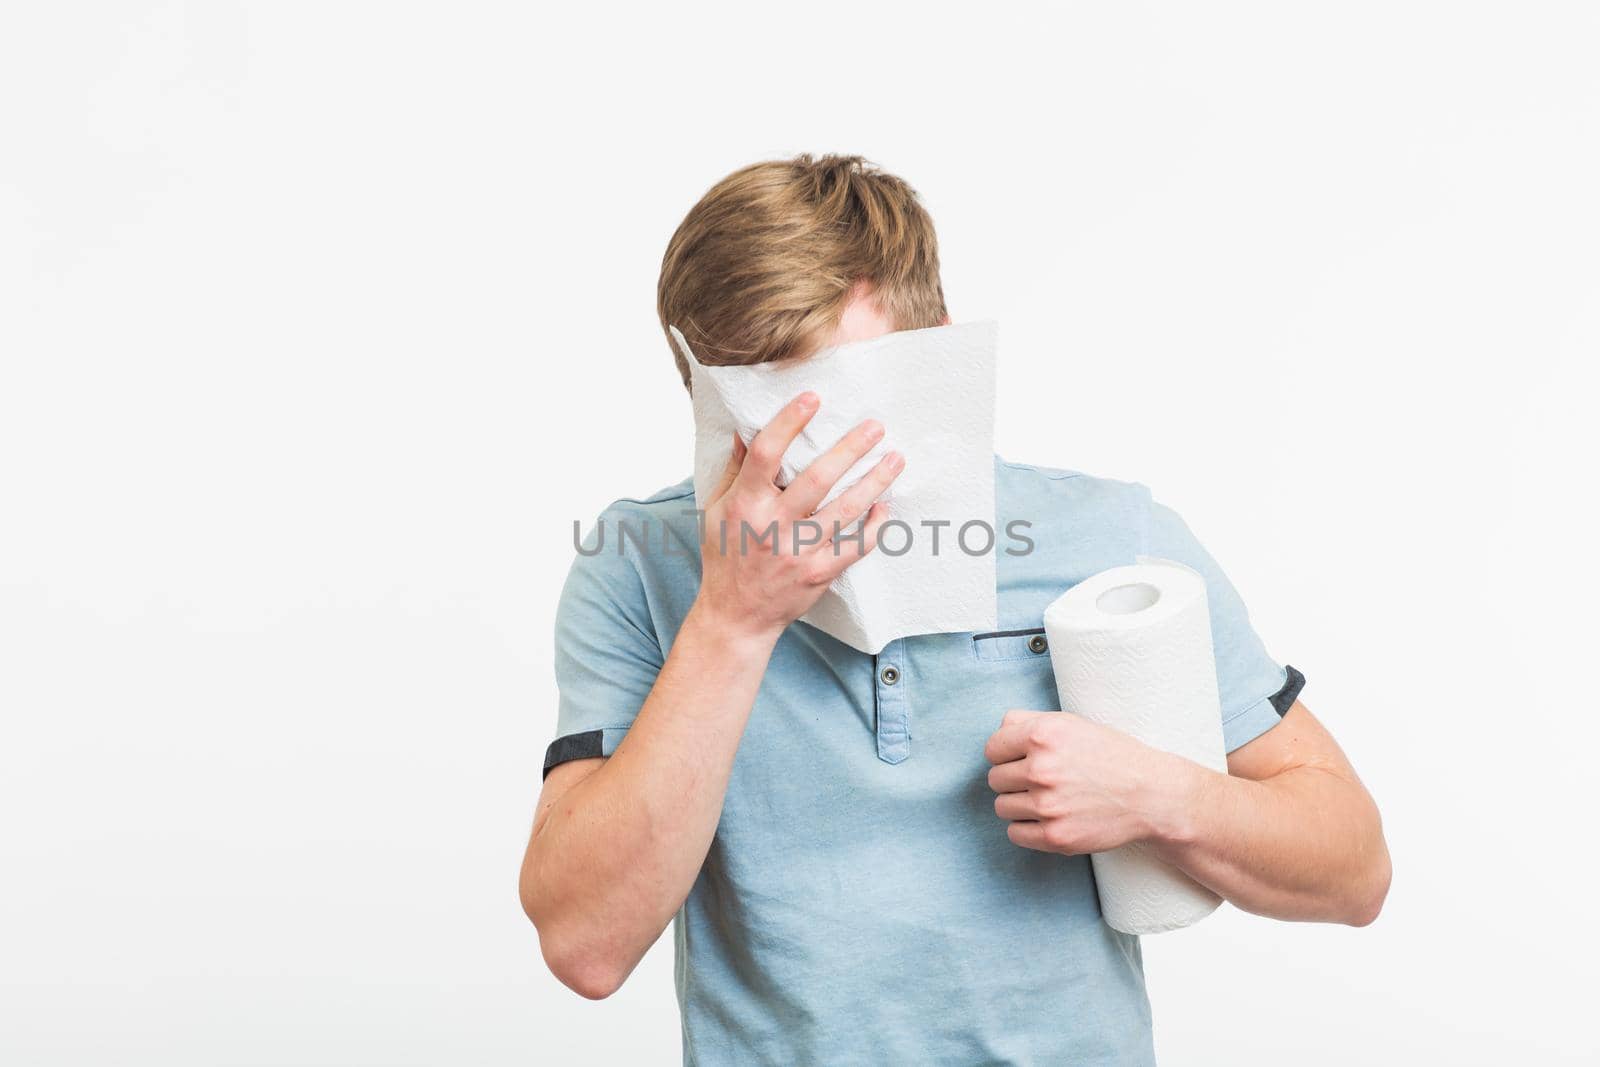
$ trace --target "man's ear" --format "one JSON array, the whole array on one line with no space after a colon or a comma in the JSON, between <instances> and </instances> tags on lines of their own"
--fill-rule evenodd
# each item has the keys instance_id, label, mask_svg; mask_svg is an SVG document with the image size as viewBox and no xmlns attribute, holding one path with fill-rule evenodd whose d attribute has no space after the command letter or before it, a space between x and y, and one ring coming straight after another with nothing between
<instances>
[{"instance_id":1,"label":"man's ear","mask_svg":"<svg viewBox=\"0 0 1600 1067\"><path fill-rule=\"evenodd\" d=\"M947 311L940 324L942 326L948 326L952 324L952 318Z\"/></svg>"}]
</instances>

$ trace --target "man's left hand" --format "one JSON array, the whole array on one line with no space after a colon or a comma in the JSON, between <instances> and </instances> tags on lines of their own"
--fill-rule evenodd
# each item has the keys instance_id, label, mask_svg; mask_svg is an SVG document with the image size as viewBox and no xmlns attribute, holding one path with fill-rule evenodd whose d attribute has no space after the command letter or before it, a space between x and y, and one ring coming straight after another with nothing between
<instances>
[{"instance_id":1,"label":"man's left hand","mask_svg":"<svg viewBox=\"0 0 1600 1067\"><path fill-rule=\"evenodd\" d=\"M992 766L987 782L996 793L995 814L1009 822L1008 835L1014 843L1031 849L1068 854L1100 852L1175 831L1174 820L1185 808L1182 798L1202 767L1146 745L1121 732L1066 712L1008 711L985 747L985 755Z\"/></svg>"}]
</instances>

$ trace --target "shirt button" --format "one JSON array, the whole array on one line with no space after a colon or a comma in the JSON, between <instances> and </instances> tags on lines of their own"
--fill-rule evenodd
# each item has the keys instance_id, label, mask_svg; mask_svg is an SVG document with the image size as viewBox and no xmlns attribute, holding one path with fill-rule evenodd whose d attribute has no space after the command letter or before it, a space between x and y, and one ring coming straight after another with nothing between
<instances>
[{"instance_id":1,"label":"shirt button","mask_svg":"<svg viewBox=\"0 0 1600 1067\"><path fill-rule=\"evenodd\" d=\"M892 666L885 666L880 673L880 678L883 684L891 686L898 682L900 675L898 669Z\"/></svg>"},{"instance_id":2,"label":"shirt button","mask_svg":"<svg viewBox=\"0 0 1600 1067\"><path fill-rule=\"evenodd\" d=\"M1029 639L1028 647L1033 653L1038 654L1045 652L1048 646L1046 637L1043 635L1034 635Z\"/></svg>"}]
</instances>

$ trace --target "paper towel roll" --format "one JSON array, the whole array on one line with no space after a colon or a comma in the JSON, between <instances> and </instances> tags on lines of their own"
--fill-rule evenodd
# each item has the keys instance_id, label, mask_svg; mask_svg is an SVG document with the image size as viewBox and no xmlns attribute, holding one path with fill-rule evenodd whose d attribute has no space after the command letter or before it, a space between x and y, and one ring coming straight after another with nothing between
<instances>
[{"instance_id":1,"label":"paper towel roll","mask_svg":"<svg viewBox=\"0 0 1600 1067\"><path fill-rule=\"evenodd\" d=\"M1043 619L1062 709L1127 733L1145 743L1220 771L1227 767L1204 578L1179 563L1151 560L1102 572L1070 589L1046 608ZM1136 843L1091 856L1103 918L1114 929L1131 934L1155 933L1188 926L1215 910L1221 899Z\"/></svg>"}]
</instances>

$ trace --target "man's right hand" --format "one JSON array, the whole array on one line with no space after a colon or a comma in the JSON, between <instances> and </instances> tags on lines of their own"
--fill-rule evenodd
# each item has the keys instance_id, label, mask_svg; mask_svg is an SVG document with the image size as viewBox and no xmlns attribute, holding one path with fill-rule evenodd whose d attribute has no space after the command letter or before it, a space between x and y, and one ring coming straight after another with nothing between
<instances>
[{"instance_id":1,"label":"man's right hand","mask_svg":"<svg viewBox=\"0 0 1600 1067\"><path fill-rule=\"evenodd\" d=\"M821 406L817 394L805 392L793 400L746 447L735 434L733 452L718 484L706 500L701 550L704 575L695 607L732 633L771 640L812 607L835 578L874 548L888 509L878 499L904 469L904 457L890 451L861 479L822 508L822 502L841 477L883 438L884 428L872 419L860 424L782 489L776 483L784 453ZM862 514L867 515L859 537L850 531Z\"/></svg>"}]
</instances>

